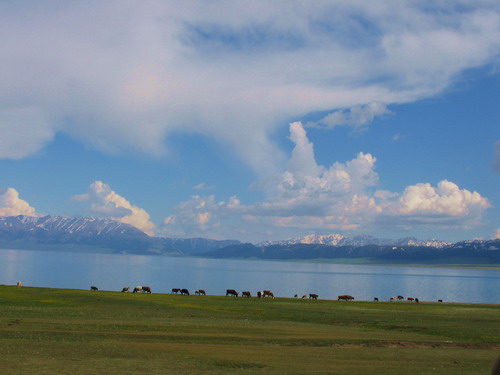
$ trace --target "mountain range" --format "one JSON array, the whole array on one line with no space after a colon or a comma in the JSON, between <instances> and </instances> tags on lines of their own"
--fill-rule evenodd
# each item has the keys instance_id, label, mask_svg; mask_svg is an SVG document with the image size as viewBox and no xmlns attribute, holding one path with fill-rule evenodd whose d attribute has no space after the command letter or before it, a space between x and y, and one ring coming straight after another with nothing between
<instances>
[{"instance_id":1,"label":"mountain range","mask_svg":"<svg viewBox=\"0 0 500 375\"><path fill-rule=\"evenodd\" d=\"M180 238L152 237L131 225L109 219L84 217L72 218L51 215L36 217L22 216L0 217L0 248L9 249L49 250L120 253L151 255L202 255L206 257L223 258L290 259L367 259L373 262L452 263L468 263L495 264L500 263L500 239L487 241L483 240L471 240L454 243L433 239L424 241L411 237L392 240L366 236L347 237L340 234L318 235L310 235L279 241L267 241L256 244L244 243L234 240L215 240L203 238Z\"/></svg>"}]
</instances>

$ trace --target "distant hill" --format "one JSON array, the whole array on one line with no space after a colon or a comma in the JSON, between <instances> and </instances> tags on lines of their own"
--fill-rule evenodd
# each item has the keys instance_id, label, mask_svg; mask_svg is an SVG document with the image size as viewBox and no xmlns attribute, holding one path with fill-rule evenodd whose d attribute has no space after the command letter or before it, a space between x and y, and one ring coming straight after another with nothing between
<instances>
[{"instance_id":1,"label":"distant hill","mask_svg":"<svg viewBox=\"0 0 500 375\"><path fill-rule=\"evenodd\" d=\"M0 249L19 249L122 253L152 255L200 255L217 258L291 259L362 259L376 263L397 263L500 264L500 240L486 241L482 240L464 241L453 244L435 239L423 241L413 238L405 238L394 240L377 238L370 236L358 236L350 238L339 234L321 235L311 235L280 241L266 241L256 245L232 240L215 240L203 238L179 238L151 237L133 226L110 219L85 217L73 218L49 215L40 217L22 216L0 217Z\"/></svg>"},{"instance_id":2,"label":"distant hill","mask_svg":"<svg viewBox=\"0 0 500 375\"><path fill-rule=\"evenodd\" d=\"M239 241L229 240L222 241L200 238L181 239L173 238L151 237L134 226L109 219L84 217L72 218L48 215L40 217L22 216L0 217L0 248L21 249L52 249L56 250L69 249L76 251L80 250L89 252L106 250L110 252L142 254L159 254L182 255L197 254L218 249L230 245L239 244Z\"/></svg>"},{"instance_id":3,"label":"distant hill","mask_svg":"<svg viewBox=\"0 0 500 375\"><path fill-rule=\"evenodd\" d=\"M364 259L369 262L376 263L404 263L427 264L500 264L500 239L488 241L479 240L458 242L441 247L406 245L379 245L375 244L334 246L322 244L306 244L302 243L288 244L275 244L266 246L247 244L233 245L204 254L205 256L217 258L244 258L296 260L317 259Z\"/></svg>"}]
</instances>

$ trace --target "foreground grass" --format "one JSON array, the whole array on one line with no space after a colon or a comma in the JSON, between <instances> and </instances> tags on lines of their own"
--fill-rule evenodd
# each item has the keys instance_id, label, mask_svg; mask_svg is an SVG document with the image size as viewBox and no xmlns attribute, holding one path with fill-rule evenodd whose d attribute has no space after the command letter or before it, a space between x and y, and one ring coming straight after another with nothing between
<instances>
[{"instance_id":1,"label":"foreground grass","mask_svg":"<svg viewBox=\"0 0 500 375\"><path fill-rule=\"evenodd\" d=\"M494 305L315 301L287 299L262 300L212 296L142 295L125 293L35 288L0 287L0 371L4 374L308 374L488 374L500 349L500 306Z\"/></svg>"}]
</instances>

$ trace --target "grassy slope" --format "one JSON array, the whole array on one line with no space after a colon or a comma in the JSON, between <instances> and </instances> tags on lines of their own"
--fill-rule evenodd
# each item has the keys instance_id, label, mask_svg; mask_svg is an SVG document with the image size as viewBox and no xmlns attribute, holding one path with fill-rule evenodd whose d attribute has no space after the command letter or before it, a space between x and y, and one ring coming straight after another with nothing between
<instances>
[{"instance_id":1,"label":"grassy slope","mask_svg":"<svg viewBox=\"0 0 500 375\"><path fill-rule=\"evenodd\" d=\"M251 299L211 296L145 295L36 288L20 288L0 286L0 368L3 374L138 374L430 374L488 374L500 349L500 306L488 305L314 301L278 298L273 300Z\"/></svg>"}]
</instances>

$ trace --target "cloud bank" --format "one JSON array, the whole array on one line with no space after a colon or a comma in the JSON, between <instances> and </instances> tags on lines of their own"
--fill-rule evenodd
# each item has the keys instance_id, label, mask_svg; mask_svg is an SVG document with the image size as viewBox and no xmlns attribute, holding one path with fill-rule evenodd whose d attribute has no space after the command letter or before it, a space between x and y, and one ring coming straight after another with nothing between
<instances>
[{"instance_id":1,"label":"cloud bank","mask_svg":"<svg viewBox=\"0 0 500 375\"><path fill-rule=\"evenodd\" d=\"M0 88L0 157L18 159L37 153L60 132L99 150L112 153L137 152L157 156L167 153L165 140L170 133L180 131L201 134L225 143L259 175L279 173L286 158L269 136L290 119L318 111L331 112L317 125L328 128L342 124L357 127L366 126L375 117L385 113L391 104L409 102L435 95L450 85L456 76L466 70L498 62L500 47L500 6L497 1L416 2L366 1L333 2L267 1L238 2L116 1L67 2L61 0L42 5L38 1L2 2L0 8L2 35L0 42L0 67L3 79Z\"/></svg>"},{"instance_id":2,"label":"cloud bank","mask_svg":"<svg viewBox=\"0 0 500 375\"><path fill-rule=\"evenodd\" d=\"M376 159L373 155L361 152L353 159L344 163L336 162L328 167L317 164L314 155L314 146L309 140L306 132L300 121L290 124L290 139L295 145L285 171L261 186L267 190L267 199L253 204L244 204L235 196L226 201L217 201L215 195L205 196L196 195L176 207L176 213L164 220L164 234L174 233L182 236L209 235L215 237L228 238L237 236L275 236L280 233L318 231L350 230L389 227L403 229L422 227L457 229L471 228L481 224L481 220L490 202L478 193L461 188L453 182L443 180L435 187L428 183L419 183L409 186L401 193L375 189L379 183L379 177L376 171Z\"/></svg>"},{"instance_id":3,"label":"cloud bank","mask_svg":"<svg viewBox=\"0 0 500 375\"><path fill-rule=\"evenodd\" d=\"M9 188L3 192L0 191L0 216L15 216L19 215L36 216L35 208L31 207L28 202L19 198L19 193L13 188Z\"/></svg>"},{"instance_id":4,"label":"cloud bank","mask_svg":"<svg viewBox=\"0 0 500 375\"><path fill-rule=\"evenodd\" d=\"M132 225L152 236L155 226L150 220L149 214L143 209L133 205L127 200L112 190L110 186L100 181L95 181L90 185L87 193L74 196L71 200L78 202L86 202L90 203L89 211L104 217L108 217L115 220Z\"/></svg>"}]
</instances>

